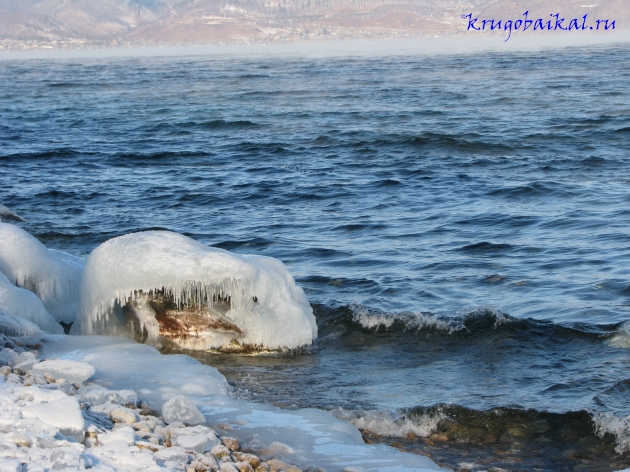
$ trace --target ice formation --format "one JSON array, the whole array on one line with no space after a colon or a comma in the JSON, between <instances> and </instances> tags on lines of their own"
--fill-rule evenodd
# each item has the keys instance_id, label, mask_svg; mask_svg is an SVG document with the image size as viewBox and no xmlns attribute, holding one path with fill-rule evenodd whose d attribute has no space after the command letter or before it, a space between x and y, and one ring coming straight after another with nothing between
<instances>
[{"instance_id":1,"label":"ice formation","mask_svg":"<svg viewBox=\"0 0 630 472\"><path fill-rule=\"evenodd\" d=\"M141 345L122 337L100 336L51 336L41 350L44 357L53 357L91 363L97 371L90 381L107 384L110 389L136 390L140 400L147 402L150 407L160 411L167 401L182 395L187 397L204 415L208 425L226 425L231 437L236 438L245 449L264 457L276 457L278 464L284 461L290 464L302 465L315 464L331 471L427 472L443 470L426 457L402 452L385 445L365 444L359 431L355 426L335 418L327 412L315 409L283 410L271 406L235 399L228 395L228 387L224 377L217 370L183 355L163 355L150 346ZM224 445L217 445L212 430L205 426L182 428L182 424L177 422L167 427L174 447L159 450L153 457L166 464L171 460L185 460L184 451L191 449L197 452L211 447L217 457L228 450ZM90 411L102 411L108 416L115 407L107 404L92 406ZM107 389L89 386L89 388L107 394ZM124 438L112 439L111 444L124 442ZM77 391L75 398L81 398L83 388ZM93 455L101 448L95 448L90 450ZM125 451L132 450L125 443ZM85 394L92 395L89 389Z\"/></svg>"},{"instance_id":2,"label":"ice formation","mask_svg":"<svg viewBox=\"0 0 630 472\"><path fill-rule=\"evenodd\" d=\"M90 378L95 372L94 367L86 363L68 360L52 359L50 360L46 360L37 364L33 367L33 371L38 374L42 375L46 374L51 375L56 378L62 378L71 382L83 382Z\"/></svg>"},{"instance_id":3,"label":"ice formation","mask_svg":"<svg viewBox=\"0 0 630 472\"><path fill-rule=\"evenodd\" d=\"M62 333L63 329L47 311L41 301L30 291L13 286L5 275L0 272L0 310L10 315L21 317L36 324L42 329L51 333Z\"/></svg>"},{"instance_id":4,"label":"ice formation","mask_svg":"<svg viewBox=\"0 0 630 472\"><path fill-rule=\"evenodd\" d=\"M15 213L7 207L3 205L0 204L0 221L4 220L11 221L25 222L26 220L20 216Z\"/></svg>"},{"instance_id":5,"label":"ice formation","mask_svg":"<svg viewBox=\"0 0 630 472\"><path fill-rule=\"evenodd\" d=\"M315 319L306 297L283 264L276 259L254 255L237 255L221 249L208 247L180 234L162 231L149 231L125 235L105 242L91 253L85 267L81 291L80 309L73 329L73 333L126 335L149 344L173 343L180 347L194 349L250 350L295 348L310 344L317 334Z\"/></svg>"},{"instance_id":6,"label":"ice formation","mask_svg":"<svg viewBox=\"0 0 630 472\"><path fill-rule=\"evenodd\" d=\"M166 402L163 406L163 411L164 421L169 424L179 421L188 426L194 426L202 424L205 424L205 418L199 411L194 404L183 395L179 395Z\"/></svg>"},{"instance_id":7,"label":"ice formation","mask_svg":"<svg viewBox=\"0 0 630 472\"><path fill-rule=\"evenodd\" d=\"M8 336L17 336L24 337L41 336L43 333L39 326L32 322L22 317L10 315L0 311L0 334Z\"/></svg>"},{"instance_id":8,"label":"ice formation","mask_svg":"<svg viewBox=\"0 0 630 472\"><path fill-rule=\"evenodd\" d=\"M76 311L79 295L80 284L84 261L77 257L59 251L47 249L43 244L22 229L10 224L0 222L0 271L15 285L33 292L42 302L47 311L58 321L69 323L73 321Z\"/></svg>"}]
</instances>

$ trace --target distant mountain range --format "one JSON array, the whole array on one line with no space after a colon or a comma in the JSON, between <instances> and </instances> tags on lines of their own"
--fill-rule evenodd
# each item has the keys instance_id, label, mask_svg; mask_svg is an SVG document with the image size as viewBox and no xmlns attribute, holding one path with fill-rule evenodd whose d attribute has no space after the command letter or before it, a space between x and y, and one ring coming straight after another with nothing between
<instances>
[{"instance_id":1,"label":"distant mountain range","mask_svg":"<svg viewBox=\"0 0 630 472\"><path fill-rule=\"evenodd\" d=\"M630 0L362 0L0 0L0 48L9 49L33 48L126 46L160 44L190 44L228 42L277 42L309 39L363 37L398 37L461 34L466 30L467 20L462 19L462 14L473 13L475 17L493 19L517 19L528 9L531 17L549 18L550 14L558 13L567 18L580 18L587 13L589 18L616 20L616 29L624 29L630 22Z\"/></svg>"}]
</instances>

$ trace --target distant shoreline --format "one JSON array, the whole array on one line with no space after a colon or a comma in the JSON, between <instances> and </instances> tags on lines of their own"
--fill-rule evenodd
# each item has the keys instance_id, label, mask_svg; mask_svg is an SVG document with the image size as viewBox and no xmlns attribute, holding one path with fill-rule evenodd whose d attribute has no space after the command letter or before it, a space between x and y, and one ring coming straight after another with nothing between
<instances>
[{"instance_id":1,"label":"distant shoreline","mask_svg":"<svg viewBox=\"0 0 630 472\"><path fill-rule=\"evenodd\" d=\"M89 47L68 49L60 48L32 49L8 49L0 50L0 60L70 58L158 57L179 56L203 56L240 55L244 56L287 55L310 57L411 55L440 53L453 54L473 52L505 52L592 46L609 46L630 42L630 30L619 30L595 35L566 36L555 33L547 33L534 36L513 35L509 43L504 43L499 34L477 35L460 35L390 39L310 40L292 41L272 43L254 42L247 44L222 44L216 43L177 45L144 45L140 44L130 47Z\"/></svg>"}]
</instances>

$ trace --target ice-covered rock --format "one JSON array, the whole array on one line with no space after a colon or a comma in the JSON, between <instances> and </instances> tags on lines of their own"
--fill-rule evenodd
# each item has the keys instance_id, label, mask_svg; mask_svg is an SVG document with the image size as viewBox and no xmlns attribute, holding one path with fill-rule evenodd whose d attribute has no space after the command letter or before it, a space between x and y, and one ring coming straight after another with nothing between
<instances>
[{"instance_id":1,"label":"ice-covered rock","mask_svg":"<svg viewBox=\"0 0 630 472\"><path fill-rule=\"evenodd\" d=\"M109 416L112 421L116 423L123 423L132 424L137 422L140 420L140 416L135 411L125 407L119 407L114 409L109 412Z\"/></svg>"},{"instance_id":2,"label":"ice-covered rock","mask_svg":"<svg viewBox=\"0 0 630 472\"><path fill-rule=\"evenodd\" d=\"M80 407L77 401L73 397L67 396L60 391L44 392L52 395L46 396L32 388L32 394L25 394L25 403L20 409L23 418L29 418L36 419L59 430L63 435L74 438L79 442L84 439L84 422Z\"/></svg>"},{"instance_id":3,"label":"ice-covered rock","mask_svg":"<svg viewBox=\"0 0 630 472\"><path fill-rule=\"evenodd\" d=\"M43 422L35 418L27 418L15 422L12 426L14 431L22 433L28 436L31 441L31 444L41 447L50 447L55 445L55 437L59 432L58 428Z\"/></svg>"},{"instance_id":4,"label":"ice-covered rock","mask_svg":"<svg viewBox=\"0 0 630 472\"><path fill-rule=\"evenodd\" d=\"M108 444L117 441L123 442L128 446L133 446L136 441L136 436L134 431L131 426L124 426L126 427L119 428L113 431L102 434L98 434L98 442L101 444Z\"/></svg>"},{"instance_id":5,"label":"ice-covered rock","mask_svg":"<svg viewBox=\"0 0 630 472\"><path fill-rule=\"evenodd\" d=\"M111 334L132 336L138 341L156 344L169 340L182 347L194 349L271 349L294 348L310 344L317 334L314 315L302 289L298 287L285 266L276 259L254 255L237 255L221 249L208 247L180 234L162 231L151 231L126 235L107 241L93 251L87 261L82 284L80 309L72 332L87 334Z\"/></svg>"},{"instance_id":6,"label":"ice-covered rock","mask_svg":"<svg viewBox=\"0 0 630 472\"><path fill-rule=\"evenodd\" d=\"M33 366L39 361L36 356L33 352L25 351L19 355L15 367L25 372L32 370Z\"/></svg>"},{"instance_id":7,"label":"ice-covered rock","mask_svg":"<svg viewBox=\"0 0 630 472\"><path fill-rule=\"evenodd\" d=\"M136 404L138 398L136 392L132 390L111 390L97 384L93 384L80 389L76 396L79 401L87 402L92 405L101 405L107 403L122 405Z\"/></svg>"},{"instance_id":8,"label":"ice-covered rock","mask_svg":"<svg viewBox=\"0 0 630 472\"><path fill-rule=\"evenodd\" d=\"M8 314L24 318L36 324L42 329L50 333L58 334L63 332L62 328L48 312L39 298L33 293L27 290L14 286L4 274L0 271L0 309Z\"/></svg>"},{"instance_id":9,"label":"ice-covered rock","mask_svg":"<svg viewBox=\"0 0 630 472\"><path fill-rule=\"evenodd\" d=\"M22 461L15 459L9 459L3 460L0 464L0 472L22 472Z\"/></svg>"},{"instance_id":10,"label":"ice-covered rock","mask_svg":"<svg viewBox=\"0 0 630 472\"><path fill-rule=\"evenodd\" d=\"M188 459L188 455L184 449L180 447L171 447L160 450L153 455L158 460L166 462L167 461L183 463L187 463Z\"/></svg>"},{"instance_id":11,"label":"ice-covered rock","mask_svg":"<svg viewBox=\"0 0 630 472\"><path fill-rule=\"evenodd\" d=\"M164 421L168 424L176 422L181 422L189 426L205 424L206 420L202 413L197 408L189 399L182 395L178 395L164 404L162 410Z\"/></svg>"},{"instance_id":12,"label":"ice-covered rock","mask_svg":"<svg viewBox=\"0 0 630 472\"><path fill-rule=\"evenodd\" d=\"M46 360L37 364L33 368L34 372L41 375L48 374L57 379L65 379L71 382L76 382L80 383L85 381L94 375L95 371L94 367L86 363L68 360L54 359Z\"/></svg>"},{"instance_id":13,"label":"ice-covered rock","mask_svg":"<svg viewBox=\"0 0 630 472\"><path fill-rule=\"evenodd\" d=\"M30 337L39 337L44 335L43 331L34 323L24 318L7 314L1 311L0 312L0 333L7 336Z\"/></svg>"},{"instance_id":14,"label":"ice-covered rock","mask_svg":"<svg viewBox=\"0 0 630 472\"><path fill-rule=\"evenodd\" d=\"M56 320L68 323L74 321L79 295L80 285L84 262L82 259L60 251L49 249L32 236L17 226L0 222L0 270L12 284L31 291L42 301L45 308Z\"/></svg>"},{"instance_id":15,"label":"ice-covered rock","mask_svg":"<svg viewBox=\"0 0 630 472\"><path fill-rule=\"evenodd\" d=\"M4 220L6 221L10 221L25 222L26 220L14 212L4 205L0 205L0 221Z\"/></svg>"},{"instance_id":16,"label":"ice-covered rock","mask_svg":"<svg viewBox=\"0 0 630 472\"><path fill-rule=\"evenodd\" d=\"M13 367L19 363L19 354L12 349L8 348L0 349L0 363ZM1 314L0 316L0 324L1 322Z\"/></svg>"},{"instance_id":17,"label":"ice-covered rock","mask_svg":"<svg viewBox=\"0 0 630 472\"><path fill-rule=\"evenodd\" d=\"M173 446L183 447L186 450L193 450L201 454L212 450L213 447L220 444L220 440L215 432L206 426L199 425L194 427L176 428L170 431L169 432L170 440Z\"/></svg>"}]
</instances>

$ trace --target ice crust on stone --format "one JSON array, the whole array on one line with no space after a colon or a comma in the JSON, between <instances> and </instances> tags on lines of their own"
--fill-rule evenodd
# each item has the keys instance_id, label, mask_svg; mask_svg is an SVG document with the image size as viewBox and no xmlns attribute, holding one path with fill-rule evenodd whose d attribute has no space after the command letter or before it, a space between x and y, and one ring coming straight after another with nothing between
<instances>
[{"instance_id":1,"label":"ice crust on stone","mask_svg":"<svg viewBox=\"0 0 630 472\"><path fill-rule=\"evenodd\" d=\"M93 384L82 388L77 394L76 397L79 401L83 401L95 406L108 403L122 405L135 404L138 400L137 393L132 390L110 390L98 384Z\"/></svg>"},{"instance_id":2,"label":"ice crust on stone","mask_svg":"<svg viewBox=\"0 0 630 472\"><path fill-rule=\"evenodd\" d=\"M8 419L10 421L4 426L0 425L0 429L11 426L34 438L28 441L39 443L40 447L47 447L58 432L74 440L82 441L84 436L84 420L77 400L57 390L44 390L33 387L25 387L15 385L2 385L2 410L0 414L1 423ZM4 379L0 382L4 384Z\"/></svg>"},{"instance_id":3,"label":"ice crust on stone","mask_svg":"<svg viewBox=\"0 0 630 472\"><path fill-rule=\"evenodd\" d=\"M171 443L175 446L181 447L187 450L193 450L202 454L211 450L214 447L222 443L213 430L204 426L199 425L194 427L178 428L172 429L170 432L170 437Z\"/></svg>"},{"instance_id":4,"label":"ice crust on stone","mask_svg":"<svg viewBox=\"0 0 630 472\"><path fill-rule=\"evenodd\" d=\"M148 344L159 344L160 326L146 301L147 295L160 293L168 297L179 307L202 306L212 311L219 300L228 306L226 312L217 315L223 325L236 325L235 331L220 329L208 330L177 340L178 346L193 349L208 349L228 346L236 341L241 345L271 349L294 348L310 344L317 334L317 328L311 308L302 289L298 287L285 266L276 259L254 255L237 255L221 249L208 247L180 234L163 231L149 231L125 235L105 242L91 253L86 264L82 283L80 309L72 332L79 334L109 334L135 336L140 332ZM129 302L135 302L133 309L137 325L128 323L121 309Z\"/></svg>"},{"instance_id":5,"label":"ice crust on stone","mask_svg":"<svg viewBox=\"0 0 630 472\"><path fill-rule=\"evenodd\" d=\"M41 329L54 334L59 334L63 332L62 328L48 312L39 298L30 291L14 286L4 274L0 272L0 309L8 314L26 319L38 325Z\"/></svg>"},{"instance_id":6,"label":"ice crust on stone","mask_svg":"<svg viewBox=\"0 0 630 472\"><path fill-rule=\"evenodd\" d=\"M0 333L7 336L28 337L40 337L44 335L43 331L34 323L22 317L10 315L1 311L0 312Z\"/></svg>"},{"instance_id":7,"label":"ice crust on stone","mask_svg":"<svg viewBox=\"0 0 630 472\"><path fill-rule=\"evenodd\" d=\"M205 418L192 402L182 395L178 395L167 402L163 405L162 413L165 421L168 425L175 422L181 422L188 426L193 426L203 424L205 424Z\"/></svg>"},{"instance_id":8,"label":"ice crust on stone","mask_svg":"<svg viewBox=\"0 0 630 472\"><path fill-rule=\"evenodd\" d=\"M80 383L85 381L94 375L95 371L94 367L87 363L68 360L56 359L49 360L46 360L33 366L33 371L39 375L48 374L58 379L64 379L72 382L76 382Z\"/></svg>"},{"instance_id":9,"label":"ice crust on stone","mask_svg":"<svg viewBox=\"0 0 630 472\"><path fill-rule=\"evenodd\" d=\"M82 259L63 252L47 248L35 238L17 226L0 222L0 270L12 284L31 291L42 301L45 308L56 320L68 323L74 320L79 297L80 285L84 262Z\"/></svg>"},{"instance_id":10,"label":"ice crust on stone","mask_svg":"<svg viewBox=\"0 0 630 472\"><path fill-rule=\"evenodd\" d=\"M133 390L153 408L161 410L163 403L178 395L184 395L191 399L200 396L219 394L224 395L231 391L226 379L217 369L204 365L189 357L181 354L169 355L161 355L158 350L151 346L136 343L128 338L109 336L73 336L51 335L42 348L43 356L88 363L95 368L96 372L89 380L101 383L106 380L108 389L118 391Z\"/></svg>"},{"instance_id":11,"label":"ice crust on stone","mask_svg":"<svg viewBox=\"0 0 630 472\"><path fill-rule=\"evenodd\" d=\"M107 384L111 389L132 389L153 408L160 411L165 402L179 395L185 395L204 415L209 425L226 423L232 426L230 433L249 449L260 452L261 457L268 453L274 453L290 464L316 464L329 471L353 470L401 472L443 471L427 457L402 453L388 446L365 444L360 433L356 427L321 410L309 409L287 411L271 406L235 399L227 394L229 390L224 377L214 369L183 355L163 355L150 346L136 344L131 340L122 337L102 336L50 336L41 351L43 355L92 363L96 368L96 373L92 380ZM156 453L154 457L163 459L165 464L175 448L167 448ZM194 447L205 448L205 444L195 443ZM112 441L111 446L122 442Z\"/></svg>"}]
</instances>

